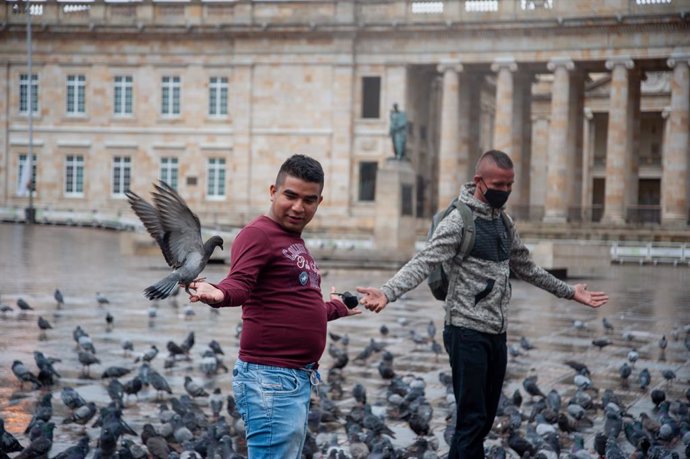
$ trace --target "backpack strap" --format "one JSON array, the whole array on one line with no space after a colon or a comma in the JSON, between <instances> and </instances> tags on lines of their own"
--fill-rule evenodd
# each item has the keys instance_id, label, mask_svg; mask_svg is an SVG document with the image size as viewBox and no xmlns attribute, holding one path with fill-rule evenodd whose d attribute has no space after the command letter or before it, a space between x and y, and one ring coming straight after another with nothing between
<instances>
[{"instance_id":1,"label":"backpack strap","mask_svg":"<svg viewBox=\"0 0 690 459\"><path fill-rule=\"evenodd\" d=\"M503 210L500 214L507 232L508 232L510 247L512 248L513 237L512 234L512 230L514 226L514 223L511 217L504 211Z\"/></svg>"},{"instance_id":2,"label":"backpack strap","mask_svg":"<svg viewBox=\"0 0 690 459\"><path fill-rule=\"evenodd\" d=\"M456 198L453 202L454 207L457 208L460 213L463 223L460 246L458 252L462 259L466 259L474 246L475 238L475 228L473 212L467 204ZM444 322L446 325L450 325L450 308L446 306Z\"/></svg>"},{"instance_id":3,"label":"backpack strap","mask_svg":"<svg viewBox=\"0 0 690 459\"><path fill-rule=\"evenodd\" d=\"M461 215L463 222L463 232L460 247L458 253L462 255L462 260L466 259L474 246L475 238L475 228L472 210L463 202L458 202L457 207Z\"/></svg>"}]
</instances>

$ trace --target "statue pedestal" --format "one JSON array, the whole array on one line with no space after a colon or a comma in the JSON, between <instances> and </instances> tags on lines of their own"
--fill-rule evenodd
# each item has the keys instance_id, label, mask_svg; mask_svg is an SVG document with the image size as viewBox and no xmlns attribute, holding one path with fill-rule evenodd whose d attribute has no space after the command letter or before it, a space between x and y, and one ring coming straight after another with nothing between
<instances>
[{"instance_id":1,"label":"statue pedestal","mask_svg":"<svg viewBox=\"0 0 690 459\"><path fill-rule=\"evenodd\" d=\"M376 185L376 221L374 231L375 247L382 257L406 262L415 252L416 234L415 236L416 182L415 173L410 162L389 158L377 172Z\"/></svg>"}]
</instances>

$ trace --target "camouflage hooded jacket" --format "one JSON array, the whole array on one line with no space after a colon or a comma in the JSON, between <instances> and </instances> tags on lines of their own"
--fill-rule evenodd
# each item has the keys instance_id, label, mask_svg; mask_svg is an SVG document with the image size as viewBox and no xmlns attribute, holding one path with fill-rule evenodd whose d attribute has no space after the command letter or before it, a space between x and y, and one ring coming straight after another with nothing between
<instances>
[{"instance_id":1,"label":"camouflage hooded jacket","mask_svg":"<svg viewBox=\"0 0 690 459\"><path fill-rule=\"evenodd\" d=\"M513 225L506 229L499 211L474 197L476 184L470 182L464 185L459 198L472 209L475 223L475 243L469 255L464 259L458 254L463 223L460 212L456 209L440 222L433 235L424 248L420 251L388 281L382 287L382 291L391 302L423 282L437 263L442 263L449 280L449 288L445 303L446 313L446 323L487 333L497 334L506 332L508 306L511 296L510 271L520 278L561 298L573 298L574 289L535 264Z\"/></svg>"}]
</instances>

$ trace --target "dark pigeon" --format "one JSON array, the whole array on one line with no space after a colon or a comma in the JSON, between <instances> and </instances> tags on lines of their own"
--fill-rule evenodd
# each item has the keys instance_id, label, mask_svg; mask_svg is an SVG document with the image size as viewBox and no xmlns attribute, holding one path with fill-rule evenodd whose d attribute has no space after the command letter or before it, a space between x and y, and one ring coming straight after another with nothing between
<instances>
[{"instance_id":1,"label":"dark pigeon","mask_svg":"<svg viewBox=\"0 0 690 459\"><path fill-rule=\"evenodd\" d=\"M0 418L0 453L9 453L21 451L23 447L17 439L10 433L5 430L4 425L4 419Z\"/></svg>"},{"instance_id":2,"label":"dark pigeon","mask_svg":"<svg viewBox=\"0 0 690 459\"><path fill-rule=\"evenodd\" d=\"M131 191L126 192L130 205L159 246L167 263L173 270L169 275L155 284L145 289L145 296L150 300L168 298L179 284L183 284L189 294L188 285L197 278L206 265L216 246L223 248L223 240L218 236L213 236L204 243L201 236L201 225L199 219L189 208L177 192L163 181L158 184L154 184L156 191L152 193L155 207L147 202Z\"/></svg>"},{"instance_id":3,"label":"dark pigeon","mask_svg":"<svg viewBox=\"0 0 690 459\"><path fill-rule=\"evenodd\" d=\"M24 299L20 298L18 298L16 303L20 310L25 311L29 310L33 310L33 309Z\"/></svg>"},{"instance_id":4,"label":"dark pigeon","mask_svg":"<svg viewBox=\"0 0 690 459\"><path fill-rule=\"evenodd\" d=\"M77 444L70 447L65 450L51 459L85 459L89 452L89 438L87 434L79 440Z\"/></svg>"}]
</instances>

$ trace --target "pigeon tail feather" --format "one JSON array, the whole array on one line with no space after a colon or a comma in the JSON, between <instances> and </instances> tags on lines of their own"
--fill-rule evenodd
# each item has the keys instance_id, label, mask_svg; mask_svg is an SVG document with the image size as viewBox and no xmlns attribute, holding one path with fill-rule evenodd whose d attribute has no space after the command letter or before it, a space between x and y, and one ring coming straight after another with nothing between
<instances>
[{"instance_id":1,"label":"pigeon tail feather","mask_svg":"<svg viewBox=\"0 0 690 459\"><path fill-rule=\"evenodd\" d=\"M150 300L160 299L164 299L171 295L171 294L179 282L179 277L176 273L172 273L155 284L145 289L145 296Z\"/></svg>"}]
</instances>

